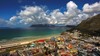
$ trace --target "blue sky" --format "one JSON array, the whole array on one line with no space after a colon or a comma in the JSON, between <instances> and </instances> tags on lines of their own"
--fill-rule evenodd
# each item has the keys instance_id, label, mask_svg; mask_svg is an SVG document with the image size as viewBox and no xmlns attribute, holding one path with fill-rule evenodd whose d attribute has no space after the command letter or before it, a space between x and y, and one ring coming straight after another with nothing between
<instances>
[{"instance_id":1,"label":"blue sky","mask_svg":"<svg viewBox=\"0 0 100 56\"><path fill-rule=\"evenodd\" d=\"M17 15L15 14L21 10L23 6L36 6L34 5L42 6L48 6L46 7L50 10L58 9L58 8L62 10L60 11L62 11L66 10L66 6L65 6L67 2L71 1L69 0L8 0L10 1L6 0L0 0L0 18L7 19L8 19L14 15ZM76 3L76 4L80 6L77 8L82 9L83 5L86 3L92 4L99 1L100 0L70 0Z\"/></svg>"},{"instance_id":2,"label":"blue sky","mask_svg":"<svg viewBox=\"0 0 100 56\"><path fill-rule=\"evenodd\" d=\"M0 0L0 27L20 27L20 26L24 27L22 26L26 27L31 25L32 24L62 24L67 25L67 24L71 25L75 24L76 25L80 23L81 21L86 19L91 16L93 16L100 13L100 1L98 0Z\"/></svg>"}]
</instances>

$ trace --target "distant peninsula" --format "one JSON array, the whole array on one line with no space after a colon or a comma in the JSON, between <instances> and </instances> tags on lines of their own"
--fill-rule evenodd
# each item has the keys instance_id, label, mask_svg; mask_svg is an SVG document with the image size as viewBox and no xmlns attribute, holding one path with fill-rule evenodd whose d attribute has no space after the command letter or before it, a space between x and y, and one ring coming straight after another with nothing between
<instances>
[{"instance_id":1,"label":"distant peninsula","mask_svg":"<svg viewBox=\"0 0 100 56\"><path fill-rule=\"evenodd\" d=\"M51 24L34 24L29 27L55 27L55 25Z\"/></svg>"}]
</instances>

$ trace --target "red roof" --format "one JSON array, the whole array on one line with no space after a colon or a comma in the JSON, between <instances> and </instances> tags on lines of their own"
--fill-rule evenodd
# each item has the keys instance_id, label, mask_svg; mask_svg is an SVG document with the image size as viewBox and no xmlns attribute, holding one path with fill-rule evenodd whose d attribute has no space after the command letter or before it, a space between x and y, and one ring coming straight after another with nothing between
<instances>
[{"instance_id":1,"label":"red roof","mask_svg":"<svg viewBox=\"0 0 100 56\"><path fill-rule=\"evenodd\" d=\"M73 48L72 44L68 44L68 48Z\"/></svg>"},{"instance_id":2,"label":"red roof","mask_svg":"<svg viewBox=\"0 0 100 56\"><path fill-rule=\"evenodd\" d=\"M40 40L37 40L37 42L44 42L46 40L44 39Z\"/></svg>"},{"instance_id":3,"label":"red roof","mask_svg":"<svg viewBox=\"0 0 100 56\"><path fill-rule=\"evenodd\" d=\"M71 56L68 54L63 54L60 56Z\"/></svg>"}]
</instances>

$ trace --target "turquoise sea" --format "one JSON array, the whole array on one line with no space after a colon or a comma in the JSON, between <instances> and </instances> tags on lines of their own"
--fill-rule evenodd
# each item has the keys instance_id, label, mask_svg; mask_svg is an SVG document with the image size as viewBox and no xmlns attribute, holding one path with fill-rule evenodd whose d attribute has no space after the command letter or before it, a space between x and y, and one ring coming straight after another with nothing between
<instances>
[{"instance_id":1,"label":"turquoise sea","mask_svg":"<svg viewBox=\"0 0 100 56\"><path fill-rule=\"evenodd\" d=\"M30 37L34 36L38 38L38 35L40 37L47 36L56 35L61 33L62 32L66 31L66 30L70 28L64 27L34 27L32 28L10 28L12 29L8 28L4 29L0 29L0 41L5 40L18 39L22 38L20 39L26 38L30 38L28 37L32 36ZM35 37L33 37L33 38L34 38Z\"/></svg>"}]
</instances>

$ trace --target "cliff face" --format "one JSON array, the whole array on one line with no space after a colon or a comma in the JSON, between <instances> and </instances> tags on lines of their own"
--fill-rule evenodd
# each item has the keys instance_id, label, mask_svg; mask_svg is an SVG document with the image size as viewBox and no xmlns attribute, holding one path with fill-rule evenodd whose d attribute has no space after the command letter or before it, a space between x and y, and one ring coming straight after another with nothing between
<instances>
[{"instance_id":1,"label":"cliff face","mask_svg":"<svg viewBox=\"0 0 100 56\"><path fill-rule=\"evenodd\" d=\"M93 35L100 35L100 14L97 15L92 17L87 19L87 20L82 21L76 28L77 29L84 33L87 33Z\"/></svg>"}]
</instances>

